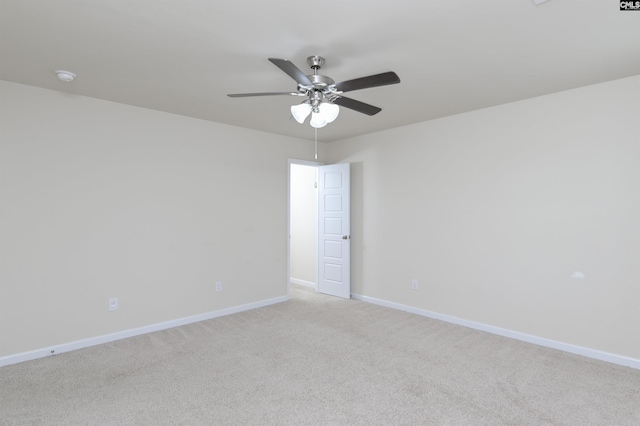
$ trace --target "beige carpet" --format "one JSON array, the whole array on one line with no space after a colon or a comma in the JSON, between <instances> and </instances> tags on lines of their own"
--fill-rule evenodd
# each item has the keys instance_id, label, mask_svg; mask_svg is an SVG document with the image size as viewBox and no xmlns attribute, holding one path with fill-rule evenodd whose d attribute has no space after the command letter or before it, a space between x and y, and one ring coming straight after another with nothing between
<instances>
[{"instance_id":1,"label":"beige carpet","mask_svg":"<svg viewBox=\"0 0 640 426\"><path fill-rule=\"evenodd\" d=\"M355 300L344 300L316 294L309 289L292 285L292 301L277 305L20 364L0 368L0 424L178 425L640 425L640 371L492 335Z\"/></svg>"}]
</instances>

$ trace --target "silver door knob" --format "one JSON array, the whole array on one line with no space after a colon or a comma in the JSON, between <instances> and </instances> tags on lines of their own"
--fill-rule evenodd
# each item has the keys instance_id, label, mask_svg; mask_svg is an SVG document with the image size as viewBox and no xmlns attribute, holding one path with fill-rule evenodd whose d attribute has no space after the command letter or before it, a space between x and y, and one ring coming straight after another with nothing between
<instances>
[{"instance_id":1,"label":"silver door knob","mask_svg":"<svg viewBox=\"0 0 640 426\"><path fill-rule=\"evenodd\" d=\"M342 238L344 240L346 240L350 237L347 235L343 235Z\"/></svg>"}]
</instances>

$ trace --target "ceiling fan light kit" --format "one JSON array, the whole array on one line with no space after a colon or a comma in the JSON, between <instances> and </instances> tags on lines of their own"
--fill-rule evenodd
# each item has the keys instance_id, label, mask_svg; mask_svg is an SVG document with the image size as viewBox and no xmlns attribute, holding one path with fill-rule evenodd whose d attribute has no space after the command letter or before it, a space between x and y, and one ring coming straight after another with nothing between
<instances>
[{"instance_id":1,"label":"ceiling fan light kit","mask_svg":"<svg viewBox=\"0 0 640 426\"><path fill-rule=\"evenodd\" d=\"M321 128L334 121L340 113L340 106L371 116L381 112L380 108L343 96L344 92L387 85L400 83L399 77L392 71L337 83L327 76L319 75L318 71L326 60L319 56L311 56L307 58L307 62L313 71L312 75L306 75L291 62L285 59L269 58L270 62L277 66L297 82L297 92L275 92L228 94L229 97L271 96L278 95L308 97L304 102L291 106L291 114L298 123L302 124L311 113L310 125L315 128Z\"/></svg>"},{"instance_id":2,"label":"ceiling fan light kit","mask_svg":"<svg viewBox=\"0 0 640 426\"><path fill-rule=\"evenodd\" d=\"M304 101L303 103L291 106L291 113L293 117L298 123L302 124L309 115L311 114L310 126L318 128L324 127L327 124L333 122L339 114L339 106L333 103L325 101L323 102L319 102L314 106L308 101Z\"/></svg>"}]
</instances>

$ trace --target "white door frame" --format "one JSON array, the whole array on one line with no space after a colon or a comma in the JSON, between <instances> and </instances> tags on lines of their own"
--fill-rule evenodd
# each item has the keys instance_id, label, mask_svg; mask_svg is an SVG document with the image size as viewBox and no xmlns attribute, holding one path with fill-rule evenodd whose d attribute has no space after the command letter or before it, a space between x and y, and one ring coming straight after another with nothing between
<instances>
[{"instance_id":1,"label":"white door frame","mask_svg":"<svg viewBox=\"0 0 640 426\"><path fill-rule=\"evenodd\" d=\"M323 163L312 161L293 159L289 158L287 165L287 236L286 234L287 242L286 275L286 297L290 299L290 281L291 267L290 263L291 259L291 181L291 165L293 164L309 166L315 167L323 165ZM316 276L316 292L317 290L318 280L317 255L316 257L316 266L315 270ZM317 222L316 224L316 235L317 233Z\"/></svg>"}]
</instances>

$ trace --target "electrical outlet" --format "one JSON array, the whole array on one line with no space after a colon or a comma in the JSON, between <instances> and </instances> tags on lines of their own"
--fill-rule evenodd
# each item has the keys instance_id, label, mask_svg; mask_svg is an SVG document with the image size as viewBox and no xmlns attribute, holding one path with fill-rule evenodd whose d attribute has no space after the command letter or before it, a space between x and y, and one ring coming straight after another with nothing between
<instances>
[{"instance_id":1,"label":"electrical outlet","mask_svg":"<svg viewBox=\"0 0 640 426\"><path fill-rule=\"evenodd\" d=\"M110 300L109 298L108 307L109 311L114 311L118 310L118 299L116 298L111 298Z\"/></svg>"},{"instance_id":2,"label":"electrical outlet","mask_svg":"<svg viewBox=\"0 0 640 426\"><path fill-rule=\"evenodd\" d=\"M418 290L419 286L418 281L417 279L413 279L412 282L412 289L414 290Z\"/></svg>"},{"instance_id":3,"label":"electrical outlet","mask_svg":"<svg viewBox=\"0 0 640 426\"><path fill-rule=\"evenodd\" d=\"M222 283L221 281L217 281L215 284L215 291L217 292L221 292L222 290Z\"/></svg>"}]
</instances>

